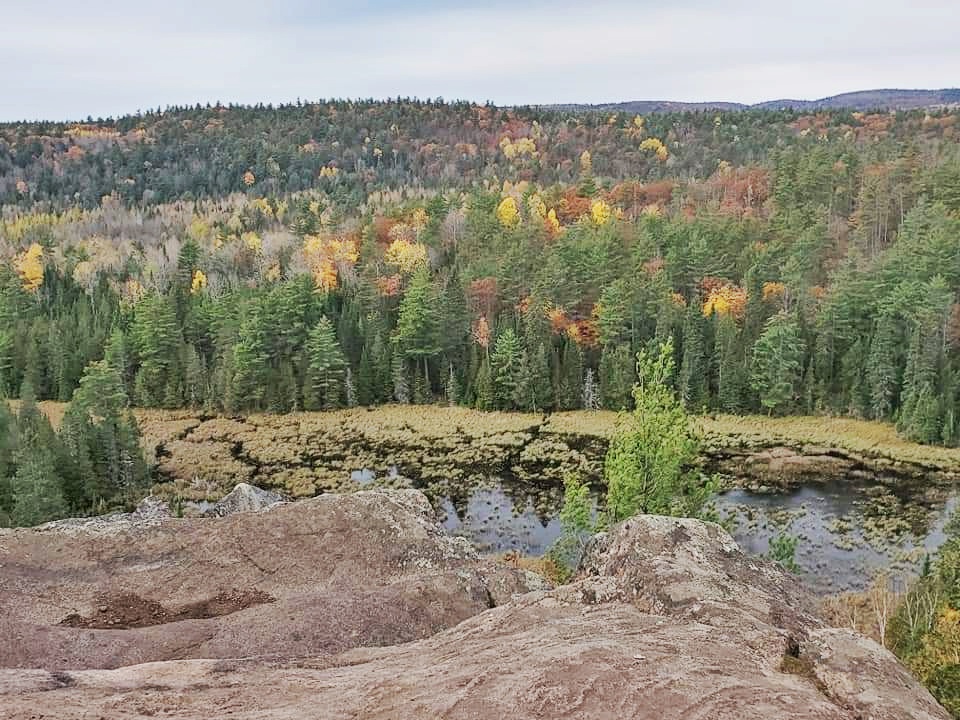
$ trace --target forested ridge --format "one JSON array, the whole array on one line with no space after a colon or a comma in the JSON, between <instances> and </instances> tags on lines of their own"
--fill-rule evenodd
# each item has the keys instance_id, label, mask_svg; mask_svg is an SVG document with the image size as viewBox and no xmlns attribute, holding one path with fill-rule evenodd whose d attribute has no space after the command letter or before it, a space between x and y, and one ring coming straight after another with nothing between
<instances>
[{"instance_id":1,"label":"forested ridge","mask_svg":"<svg viewBox=\"0 0 960 720\"><path fill-rule=\"evenodd\" d=\"M960 149L956 111L850 112L745 111L660 114L581 113L399 100L250 107L175 108L107 121L0 125L0 392L66 401L73 398L89 365L87 386L109 387L107 407L82 416L97 427L108 417L111 437L128 437L123 405L233 412L315 409L393 402L456 403L484 409L535 410L629 407L637 353L673 338L675 386L691 411L841 414L890 421L909 439L954 446L960 442ZM117 460L109 475L119 488L141 472ZM100 491L74 489L76 507L96 503ZM20 470L10 458L0 463L9 477Z\"/></svg>"}]
</instances>

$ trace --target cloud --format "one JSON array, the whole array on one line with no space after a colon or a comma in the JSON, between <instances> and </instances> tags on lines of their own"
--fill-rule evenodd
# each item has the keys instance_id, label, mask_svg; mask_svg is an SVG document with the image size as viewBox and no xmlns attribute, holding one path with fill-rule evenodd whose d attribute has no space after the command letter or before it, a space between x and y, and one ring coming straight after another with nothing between
<instances>
[{"instance_id":1,"label":"cloud","mask_svg":"<svg viewBox=\"0 0 960 720\"><path fill-rule=\"evenodd\" d=\"M561 0L520 4L493 0L483 3L286 0L268 4L243 0L173 1L117 11L117 3L91 0L81 6L61 0L39 0L5 12L4 40L0 50L0 119L78 117L119 114L149 107L210 101L273 102L332 97L444 96L502 103L597 102L635 99L732 100L750 102L781 97L817 97L870 86L947 87L960 78L960 48L953 38L957 12L954 0L916 0L908 10L900 0L777 2L681 0L672 3L599 0L590 4Z\"/></svg>"}]
</instances>

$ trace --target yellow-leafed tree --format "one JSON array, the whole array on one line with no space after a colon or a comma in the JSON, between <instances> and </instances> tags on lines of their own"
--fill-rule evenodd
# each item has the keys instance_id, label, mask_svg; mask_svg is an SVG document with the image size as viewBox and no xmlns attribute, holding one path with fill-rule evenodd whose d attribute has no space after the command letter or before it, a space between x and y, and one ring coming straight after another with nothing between
<instances>
[{"instance_id":1,"label":"yellow-leafed tree","mask_svg":"<svg viewBox=\"0 0 960 720\"><path fill-rule=\"evenodd\" d=\"M501 201L496 211L497 217L501 225L506 228L511 228L515 227L519 224L520 218L519 210L516 201L512 196L508 196Z\"/></svg>"},{"instance_id":2,"label":"yellow-leafed tree","mask_svg":"<svg viewBox=\"0 0 960 720\"><path fill-rule=\"evenodd\" d=\"M607 203L601 200L596 200L591 205L590 213L592 222L598 227L604 226L611 220L613 213L611 206Z\"/></svg>"},{"instance_id":3,"label":"yellow-leafed tree","mask_svg":"<svg viewBox=\"0 0 960 720\"><path fill-rule=\"evenodd\" d=\"M22 281L25 290L32 293L37 291L42 285L44 280L43 249L39 244L33 243L28 250L16 257L15 267Z\"/></svg>"},{"instance_id":4,"label":"yellow-leafed tree","mask_svg":"<svg viewBox=\"0 0 960 720\"><path fill-rule=\"evenodd\" d=\"M384 255L385 262L398 268L401 274L407 275L411 274L427 263L428 255L426 246L418 242L412 242L406 239L398 238L389 245Z\"/></svg>"},{"instance_id":5,"label":"yellow-leafed tree","mask_svg":"<svg viewBox=\"0 0 960 720\"><path fill-rule=\"evenodd\" d=\"M207 287L207 277L201 270L197 269L193 275L191 283L191 294L195 295L200 293Z\"/></svg>"}]
</instances>

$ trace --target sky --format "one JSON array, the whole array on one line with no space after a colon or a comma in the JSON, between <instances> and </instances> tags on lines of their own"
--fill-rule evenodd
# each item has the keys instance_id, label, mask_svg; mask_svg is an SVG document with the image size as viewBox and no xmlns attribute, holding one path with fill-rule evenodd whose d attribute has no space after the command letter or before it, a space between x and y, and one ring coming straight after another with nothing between
<instances>
[{"instance_id":1,"label":"sky","mask_svg":"<svg viewBox=\"0 0 960 720\"><path fill-rule=\"evenodd\" d=\"M331 98L443 97L501 104L594 103L643 99L753 102L782 98L814 99L852 90L878 88L939 88L960 86L960 0L585 0L446 2L435 0L172 0L132 3L115 0L0 0L0 120L105 118L168 105L214 102L273 103Z\"/></svg>"}]
</instances>

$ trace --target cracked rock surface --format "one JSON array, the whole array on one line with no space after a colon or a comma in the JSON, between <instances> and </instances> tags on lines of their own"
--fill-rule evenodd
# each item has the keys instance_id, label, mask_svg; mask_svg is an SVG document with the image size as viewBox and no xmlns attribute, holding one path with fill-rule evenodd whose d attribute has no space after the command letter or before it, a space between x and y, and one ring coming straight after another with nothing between
<instances>
[{"instance_id":1,"label":"cracked rock surface","mask_svg":"<svg viewBox=\"0 0 960 720\"><path fill-rule=\"evenodd\" d=\"M318 498L220 518L126 522L115 532L91 532L72 526L0 532L0 708L11 718L372 718L711 718L949 719L947 714L886 650L851 632L826 628L796 579L766 561L746 557L718 525L646 515L629 520L592 540L575 582L552 590L525 572L480 559L464 541L447 538L436 528L427 499L417 491L379 491ZM225 614L122 629L59 624L71 613L90 620L113 612L112 599L134 595L177 618L185 607L222 608ZM216 597L263 597L265 601L243 606L207 602Z\"/></svg>"}]
</instances>

